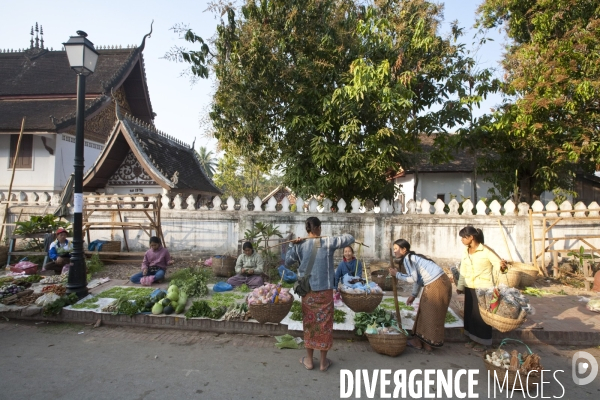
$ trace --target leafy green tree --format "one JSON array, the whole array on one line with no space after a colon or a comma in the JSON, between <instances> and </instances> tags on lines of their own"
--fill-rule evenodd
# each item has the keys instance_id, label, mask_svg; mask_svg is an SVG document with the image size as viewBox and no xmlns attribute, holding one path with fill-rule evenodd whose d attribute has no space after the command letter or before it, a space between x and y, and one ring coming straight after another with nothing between
<instances>
[{"instance_id":1,"label":"leafy green tree","mask_svg":"<svg viewBox=\"0 0 600 400\"><path fill-rule=\"evenodd\" d=\"M207 150L207 147L200 146L196 152L196 155L202 167L209 178L213 177L217 163L213 151Z\"/></svg>"},{"instance_id":2,"label":"leafy green tree","mask_svg":"<svg viewBox=\"0 0 600 400\"><path fill-rule=\"evenodd\" d=\"M246 197L250 202L257 196L262 198L278 186L281 182L281 178L276 174L263 170L261 166L250 162L236 153L231 152L226 154L218 162L217 170L213 178L214 182L224 193L224 198L231 196L238 200L242 197Z\"/></svg>"},{"instance_id":3,"label":"leafy green tree","mask_svg":"<svg viewBox=\"0 0 600 400\"><path fill-rule=\"evenodd\" d=\"M301 195L322 194L333 199L370 198L376 201L394 196L395 186L387 177L400 166L407 169L416 164L421 151L420 136L441 133L465 123L469 116L461 101L457 86L460 76L453 66L466 56L450 38L445 39L437 34L443 6L424 0L378 0L366 5L354 0L246 0L238 16L231 6L221 9L227 19L218 28L213 48L191 31L185 33L186 40L199 46L198 50L182 52L182 58L192 64L192 73L205 78L211 68L218 82L210 116L221 147L239 149L248 162L265 167L274 164L284 171L283 182ZM437 134L435 140L435 149L429 156L433 163L449 161L454 144L449 135ZM456 29L454 39L460 36L460 30Z\"/></svg>"},{"instance_id":4,"label":"leafy green tree","mask_svg":"<svg viewBox=\"0 0 600 400\"><path fill-rule=\"evenodd\" d=\"M598 168L600 152L600 4L597 0L485 0L479 8L479 25L484 28L504 27L510 40L503 62L505 72L503 90L508 99L497 112L484 146L497 150L498 157L487 157L485 169L495 171L494 184L506 193L513 185L516 168L520 192L529 201L544 191L556 189L571 190L575 171L592 173Z\"/></svg>"}]
</instances>

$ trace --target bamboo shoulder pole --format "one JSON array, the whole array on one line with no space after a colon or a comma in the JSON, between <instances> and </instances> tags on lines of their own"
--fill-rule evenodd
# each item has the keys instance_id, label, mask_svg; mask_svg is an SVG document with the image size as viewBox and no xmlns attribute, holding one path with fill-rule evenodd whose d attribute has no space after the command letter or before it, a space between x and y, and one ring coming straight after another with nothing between
<instances>
[{"instance_id":1,"label":"bamboo shoulder pole","mask_svg":"<svg viewBox=\"0 0 600 400\"><path fill-rule=\"evenodd\" d=\"M498 223L500 227L504 241L509 257L510 261L512 262L514 261L509 247L504 229L500 219L498 219Z\"/></svg>"},{"instance_id":2,"label":"bamboo shoulder pole","mask_svg":"<svg viewBox=\"0 0 600 400\"><path fill-rule=\"evenodd\" d=\"M1 241L4 234L4 228L6 221L11 194L15 174L16 166L21 144L24 128L26 117L23 117L22 124L17 144L16 150L13 161L12 172L7 199L2 225L0 232L0 239Z\"/></svg>"},{"instance_id":3,"label":"bamboo shoulder pole","mask_svg":"<svg viewBox=\"0 0 600 400\"><path fill-rule=\"evenodd\" d=\"M402 329L401 315L400 314L398 301L397 294L397 280L396 276L392 276L392 283L393 287L394 301L396 316L397 321L399 330L400 329ZM394 269L393 256L393 252L391 248L390 249L390 267Z\"/></svg>"}]
</instances>

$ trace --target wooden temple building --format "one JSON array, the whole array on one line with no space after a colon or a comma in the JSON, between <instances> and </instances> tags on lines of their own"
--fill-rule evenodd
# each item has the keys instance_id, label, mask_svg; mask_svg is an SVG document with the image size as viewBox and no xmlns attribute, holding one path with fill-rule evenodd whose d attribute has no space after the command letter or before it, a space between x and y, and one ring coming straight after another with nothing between
<instances>
[{"instance_id":1,"label":"wooden temple building","mask_svg":"<svg viewBox=\"0 0 600 400\"><path fill-rule=\"evenodd\" d=\"M84 151L86 173L84 191L98 193L132 195L159 193L188 194L213 196L221 193L204 172L196 158L193 148L157 130L154 126L155 115L150 98L144 65L143 50L150 33L144 36L140 46L100 46L96 48L99 54L96 70L86 80ZM32 26L29 48L16 51L8 49L0 50L0 167L11 169L16 155L17 160L11 200L29 203L45 203L58 198L73 171L75 144L76 75L70 68L66 52L45 47L42 30ZM11 173L0 174L0 200L6 200ZM23 117L25 118L21 148L17 156L15 152Z\"/></svg>"}]
</instances>

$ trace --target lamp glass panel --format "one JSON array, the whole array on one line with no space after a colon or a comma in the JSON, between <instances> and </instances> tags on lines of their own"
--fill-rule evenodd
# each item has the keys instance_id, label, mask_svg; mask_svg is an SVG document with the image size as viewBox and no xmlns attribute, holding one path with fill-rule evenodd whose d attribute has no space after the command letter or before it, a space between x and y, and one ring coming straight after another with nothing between
<instances>
[{"instance_id":1,"label":"lamp glass panel","mask_svg":"<svg viewBox=\"0 0 600 400\"><path fill-rule=\"evenodd\" d=\"M72 68L77 68L82 66L83 64L84 49L85 45L67 45L65 47L67 54L69 63Z\"/></svg>"},{"instance_id":2,"label":"lamp glass panel","mask_svg":"<svg viewBox=\"0 0 600 400\"><path fill-rule=\"evenodd\" d=\"M87 69L91 74L95 71L98 55L94 50L87 47L85 47L84 59L84 63L83 65L85 69Z\"/></svg>"}]
</instances>

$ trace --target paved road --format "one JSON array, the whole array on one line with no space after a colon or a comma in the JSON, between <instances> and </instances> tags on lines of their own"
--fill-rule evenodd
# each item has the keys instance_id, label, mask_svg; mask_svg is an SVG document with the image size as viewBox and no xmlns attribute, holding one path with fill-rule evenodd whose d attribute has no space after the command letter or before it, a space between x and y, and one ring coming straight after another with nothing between
<instances>
[{"instance_id":1,"label":"paved road","mask_svg":"<svg viewBox=\"0 0 600 400\"><path fill-rule=\"evenodd\" d=\"M488 398L487 376L480 356L458 343L450 343L430 354L409 348L400 357L392 358L374 353L367 342L336 341L330 357L335 363L328 372L307 371L298 362L304 350L277 350L274 338L172 330L113 327L94 328L84 325L6 321L0 322L0 340L2 352L0 359L0 398L7 399L240 399L280 400L339 399L341 369L368 371L369 377L378 369L402 370L429 369L458 371L465 369L479 370L473 393L481 398ZM574 385L571 375L571 358L577 350L587 350L598 360L600 352L597 348L585 349L570 347L536 346L533 350L541 356L544 369L565 371L556 373L559 385L550 372L545 379L544 397L571 399L598 399L600 395L600 376L587 386ZM393 377L392 382L385 392L377 383L373 398L380 398L394 390ZM495 393L490 390L489 398L507 398L507 391ZM467 377L462 375L460 391L467 391ZM360 398L368 398L363 381ZM407 392L406 398L422 398L417 394ZM520 391L516 391L513 398L524 398ZM349 398L358 398L354 390ZM454 399L461 395L454 390ZM443 393L439 398L450 398ZM422 384L422 375L416 378Z\"/></svg>"}]
</instances>

